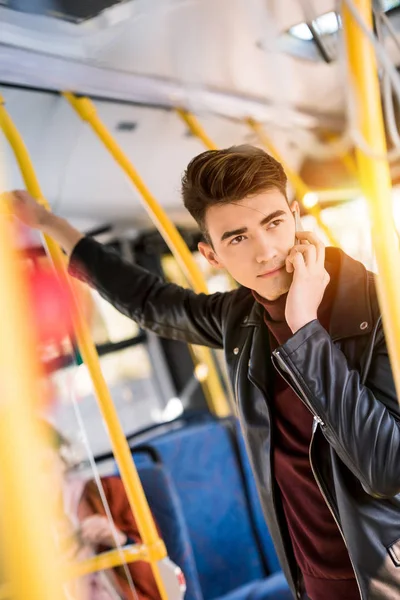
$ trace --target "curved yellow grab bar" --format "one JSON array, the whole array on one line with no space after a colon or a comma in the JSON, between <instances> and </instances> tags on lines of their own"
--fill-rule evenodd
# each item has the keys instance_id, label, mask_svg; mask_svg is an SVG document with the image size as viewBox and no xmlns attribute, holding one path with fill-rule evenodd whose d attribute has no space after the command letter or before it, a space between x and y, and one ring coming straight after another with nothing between
<instances>
[{"instance_id":1,"label":"curved yellow grab bar","mask_svg":"<svg viewBox=\"0 0 400 600\"><path fill-rule=\"evenodd\" d=\"M91 573L119 566L122 564L121 553L124 559L123 563L127 564L140 561L150 562L147 546L139 544L126 546L120 550L115 549L104 552L76 562L68 566L65 573L65 578L68 579L78 578Z\"/></svg>"},{"instance_id":2,"label":"curved yellow grab bar","mask_svg":"<svg viewBox=\"0 0 400 600\"><path fill-rule=\"evenodd\" d=\"M198 293L208 293L207 286L201 272L183 239L162 208L151 193L134 167L100 119L95 106L91 100L83 97L78 98L66 91L63 95L82 119L88 122L91 127L132 182L138 191L144 203L146 209L155 225L163 237L185 275L192 288ZM207 380L211 393L206 395L211 411L219 417L225 417L231 412L217 373L210 350L202 347L201 354L202 360L207 366Z\"/></svg>"},{"instance_id":3,"label":"curved yellow grab bar","mask_svg":"<svg viewBox=\"0 0 400 600\"><path fill-rule=\"evenodd\" d=\"M44 236L47 249L60 278L71 291L71 302L73 303L74 329L79 349L91 377L100 409L108 430L112 448L122 479L131 509L136 518L142 540L148 549L152 569L160 593L163 600L168 600L164 585L161 578L157 561L167 556L164 543L159 537L136 469L111 396L101 370L98 354L79 305L75 297L66 270L64 257L60 249L51 238ZM14 152L27 188L31 194L50 211L50 206L43 196L27 150L21 137L5 108L3 100L0 96L0 125ZM53 596L52 600L59 596Z\"/></svg>"},{"instance_id":4,"label":"curved yellow grab bar","mask_svg":"<svg viewBox=\"0 0 400 600\"><path fill-rule=\"evenodd\" d=\"M393 205L390 172L387 160L371 158L358 148L356 154L362 190L368 202L372 227L372 239L378 265L379 275L377 280L379 300L382 313L382 318L398 397L400 401L400 254L392 217ZM343 22L351 80L355 96L359 129L366 143L376 155L385 156L387 151L376 61L374 52L367 38L353 18L345 3L343 3ZM372 31L372 9L370 0L356 0L356 4L362 18Z\"/></svg>"}]
</instances>

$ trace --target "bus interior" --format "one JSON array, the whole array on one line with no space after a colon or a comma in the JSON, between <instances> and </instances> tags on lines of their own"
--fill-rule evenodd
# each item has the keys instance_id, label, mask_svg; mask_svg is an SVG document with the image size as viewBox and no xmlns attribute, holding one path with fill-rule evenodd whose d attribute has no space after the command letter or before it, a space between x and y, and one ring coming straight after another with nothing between
<instances>
[{"instance_id":1,"label":"bus interior","mask_svg":"<svg viewBox=\"0 0 400 600\"><path fill-rule=\"evenodd\" d=\"M370 233L373 216L386 211L388 227L400 232L400 145L399 128L400 2L395 0L318 0L2 0L0 4L1 190L28 189L39 202L121 256L175 284L208 293L231 291L238 285L225 273L210 266L196 249L202 235L182 204L180 178L189 161L203 150L250 144L266 149L282 163L288 176L290 198L300 201L303 226L382 275L382 294L387 290L385 259L391 253L395 262L399 250L391 237ZM15 224L10 228L0 215L1 236L0 273L3 319L0 362L3 414L0 439L2 533L8 558L2 562L0 597L26 600L87 597L65 585L87 575L119 567L125 570L130 590L125 597L152 600L133 585L126 567L141 560L150 564L162 600L289 600L291 596L262 512L236 411L235 397L221 351L160 338L124 316L86 285L73 286L79 316L72 317L72 333L65 334L68 307L58 282L66 283L63 252L36 232ZM78 560L54 548L50 526L58 518L37 480L38 452L50 442L31 423L37 413L67 439L73 472L101 487L102 478L121 476L143 541ZM367 66L378 83L382 117L384 140L360 123L373 119L364 102L362 74L353 61ZM365 178L366 163L385 163L391 187L379 194L373 189L374 165ZM397 287L384 308L389 330L400 310ZM46 475L49 492L59 484ZM393 341L393 365L400 353Z\"/></svg>"}]
</instances>

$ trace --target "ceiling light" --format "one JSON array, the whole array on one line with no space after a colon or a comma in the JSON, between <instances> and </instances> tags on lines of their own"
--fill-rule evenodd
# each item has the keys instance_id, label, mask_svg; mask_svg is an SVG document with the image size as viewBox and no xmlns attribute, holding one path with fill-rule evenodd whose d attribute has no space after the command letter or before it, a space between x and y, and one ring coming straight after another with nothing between
<instances>
[{"instance_id":1,"label":"ceiling light","mask_svg":"<svg viewBox=\"0 0 400 600\"><path fill-rule=\"evenodd\" d=\"M320 36L331 35L337 33L340 26L341 26L340 19L336 12L331 11L318 17L312 21L312 26ZM312 41L314 36L310 28L306 22L302 22L290 28L288 33L299 40L306 41Z\"/></svg>"},{"instance_id":2,"label":"ceiling light","mask_svg":"<svg viewBox=\"0 0 400 600\"><path fill-rule=\"evenodd\" d=\"M304 195L304 196L302 200L302 203L305 208L310 209L317 205L319 200L318 195L317 193L313 192L309 192Z\"/></svg>"}]
</instances>

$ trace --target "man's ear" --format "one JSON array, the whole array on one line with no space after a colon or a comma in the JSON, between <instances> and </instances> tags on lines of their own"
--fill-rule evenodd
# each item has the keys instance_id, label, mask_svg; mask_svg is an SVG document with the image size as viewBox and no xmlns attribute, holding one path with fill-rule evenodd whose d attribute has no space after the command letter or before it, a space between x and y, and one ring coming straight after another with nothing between
<instances>
[{"instance_id":1,"label":"man's ear","mask_svg":"<svg viewBox=\"0 0 400 600\"><path fill-rule=\"evenodd\" d=\"M295 211L300 215L300 207L298 201L294 200L290 205L290 209L292 213Z\"/></svg>"},{"instance_id":2,"label":"man's ear","mask_svg":"<svg viewBox=\"0 0 400 600\"><path fill-rule=\"evenodd\" d=\"M220 262L217 255L213 249L212 246L205 242L199 242L198 247L199 252L204 256L209 263L211 265L216 268L223 268L223 266Z\"/></svg>"}]
</instances>

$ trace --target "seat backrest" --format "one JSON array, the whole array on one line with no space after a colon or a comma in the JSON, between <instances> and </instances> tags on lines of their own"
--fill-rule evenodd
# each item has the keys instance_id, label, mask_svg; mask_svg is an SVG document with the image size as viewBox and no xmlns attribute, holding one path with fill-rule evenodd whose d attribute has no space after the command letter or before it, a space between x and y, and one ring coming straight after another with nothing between
<instances>
[{"instance_id":1,"label":"seat backrest","mask_svg":"<svg viewBox=\"0 0 400 600\"><path fill-rule=\"evenodd\" d=\"M251 515L258 539L260 548L269 573L275 573L281 570L274 545L263 515L261 505L254 478L241 430L240 425L237 419L232 418L226 420L236 435L238 451L239 451L249 501L251 509Z\"/></svg>"},{"instance_id":2,"label":"seat backrest","mask_svg":"<svg viewBox=\"0 0 400 600\"><path fill-rule=\"evenodd\" d=\"M250 509L237 453L228 430L221 421L211 420L197 424L190 424L155 437L146 439L146 443L154 446L171 475L181 502L182 509L192 545L202 592L205 600L211 600L254 580L266 577L253 526L249 513Z\"/></svg>"},{"instance_id":3,"label":"seat backrest","mask_svg":"<svg viewBox=\"0 0 400 600\"><path fill-rule=\"evenodd\" d=\"M168 552L168 556L181 568L186 578L187 590L184 600L203 600L200 584L188 530L183 516L181 503L172 480L162 465L149 462L137 463L138 471L150 508L159 527Z\"/></svg>"}]
</instances>

